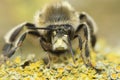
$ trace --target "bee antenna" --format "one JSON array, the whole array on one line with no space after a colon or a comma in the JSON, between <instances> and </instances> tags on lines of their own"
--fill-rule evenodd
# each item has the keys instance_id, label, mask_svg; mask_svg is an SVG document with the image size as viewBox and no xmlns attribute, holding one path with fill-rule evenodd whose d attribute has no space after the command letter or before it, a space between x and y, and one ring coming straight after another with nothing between
<instances>
[{"instance_id":1,"label":"bee antenna","mask_svg":"<svg viewBox=\"0 0 120 80\"><path fill-rule=\"evenodd\" d=\"M52 28L37 28L35 27L33 28L34 27L28 29L34 29L37 30L35 29L44 30L55 30Z\"/></svg>"}]
</instances>

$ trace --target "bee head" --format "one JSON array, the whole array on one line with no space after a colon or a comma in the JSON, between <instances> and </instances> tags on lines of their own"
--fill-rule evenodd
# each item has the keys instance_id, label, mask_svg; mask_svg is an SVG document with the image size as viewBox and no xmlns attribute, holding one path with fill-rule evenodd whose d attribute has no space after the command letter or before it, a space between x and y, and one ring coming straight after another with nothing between
<instances>
[{"instance_id":1,"label":"bee head","mask_svg":"<svg viewBox=\"0 0 120 80\"><path fill-rule=\"evenodd\" d=\"M59 51L60 50L68 50L68 38L71 38L72 40L74 32L73 29L73 27L72 26L67 24L68 25L52 25L53 30L51 32L51 37L52 49L55 50Z\"/></svg>"}]
</instances>

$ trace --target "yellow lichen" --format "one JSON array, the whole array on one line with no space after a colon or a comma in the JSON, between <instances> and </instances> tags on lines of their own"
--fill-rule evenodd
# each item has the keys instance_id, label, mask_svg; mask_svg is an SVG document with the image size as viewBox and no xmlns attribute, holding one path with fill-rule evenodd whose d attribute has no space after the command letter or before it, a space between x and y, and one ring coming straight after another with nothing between
<instances>
[{"instance_id":1,"label":"yellow lichen","mask_svg":"<svg viewBox=\"0 0 120 80\"><path fill-rule=\"evenodd\" d=\"M116 53L117 52L113 50L106 53L105 49L106 47L104 41L100 42L98 42L97 47L97 52L91 50L91 61L95 68L99 69L98 71L90 67L86 67L81 57L78 56L80 56L80 52L78 49L76 52L77 54L75 56L76 60L74 65L72 58L73 57L66 58L69 59L64 62L58 63L56 62L52 64L50 68L47 68L45 63L44 63L42 59L28 61L28 64L25 64L26 60L22 60L21 57L17 56L13 61L9 60L4 63L6 64L2 64L0 67L0 80L35 80L108 80L112 79L119 80L120 78L120 54ZM103 45L102 47L100 46L101 44Z\"/></svg>"},{"instance_id":2,"label":"yellow lichen","mask_svg":"<svg viewBox=\"0 0 120 80\"><path fill-rule=\"evenodd\" d=\"M15 58L14 62L18 64L22 63L21 62L21 58L19 56Z\"/></svg>"},{"instance_id":3,"label":"yellow lichen","mask_svg":"<svg viewBox=\"0 0 120 80\"><path fill-rule=\"evenodd\" d=\"M117 74L115 73L113 73L110 75L112 79L117 79Z\"/></svg>"}]
</instances>

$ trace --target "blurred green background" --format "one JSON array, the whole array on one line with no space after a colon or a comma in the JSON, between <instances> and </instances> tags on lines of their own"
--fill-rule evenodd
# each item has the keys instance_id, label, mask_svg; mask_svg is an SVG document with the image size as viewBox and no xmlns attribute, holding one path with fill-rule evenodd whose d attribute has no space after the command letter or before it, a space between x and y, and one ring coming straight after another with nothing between
<instances>
[{"instance_id":1,"label":"blurred green background","mask_svg":"<svg viewBox=\"0 0 120 80\"><path fill-rule=\"evenodd\" d=\"M89 14L93 17L97 24L98 28L98 36L102 38L105 38L108 43L109 44L115 47L120 46L120 36L119 38L120 32L120 0L68 0L75 9L80 12L83 11L87 12ZM33 19L35 12L42 8L46 3L53 1L54 0L0 0L0 49L1 49L4 43L4 41L3 37L10 29L19 24L25 21L32 22L33 22Z\"/></svg>"}]
</instances>

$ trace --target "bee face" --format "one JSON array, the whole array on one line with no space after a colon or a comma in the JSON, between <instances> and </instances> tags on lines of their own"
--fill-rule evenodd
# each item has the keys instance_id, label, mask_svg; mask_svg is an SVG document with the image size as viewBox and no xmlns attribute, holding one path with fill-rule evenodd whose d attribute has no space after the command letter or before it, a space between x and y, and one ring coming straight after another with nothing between
<instances>
[{"instance_id":1,"label":"bee face","mask_svg":"<svg viewBox=\"0 0 120 80\"><path fill-rule=\"evenodd\" d=\"M50 27L54 30L50 32L48 32L51 37L52 48L54 52L56 49L57 51L62 50L68 50L68 37L72 37L71 33L74 33L73 29L71 25L53 25Z\"/></svg>"}]
</instances>

